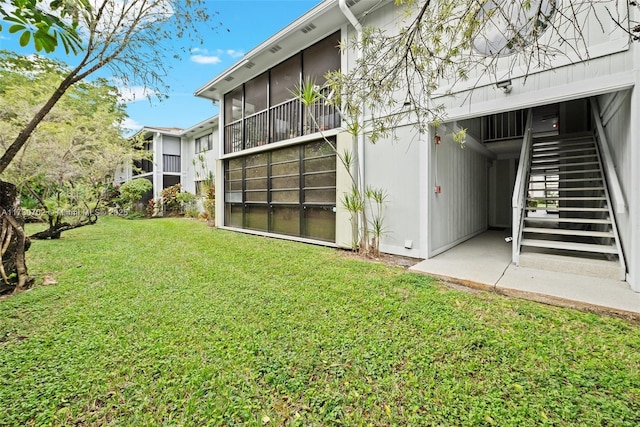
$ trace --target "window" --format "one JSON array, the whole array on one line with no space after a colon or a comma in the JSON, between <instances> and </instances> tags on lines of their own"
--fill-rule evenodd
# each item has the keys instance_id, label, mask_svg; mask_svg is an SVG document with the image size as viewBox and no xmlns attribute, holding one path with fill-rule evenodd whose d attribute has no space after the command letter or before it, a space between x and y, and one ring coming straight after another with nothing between
<instances>
[{"instance_id":1,"label":"window","mask_svg":"<svg viewBox=\"0 0 640 427\"><path fill-rule=\"evenodd\" d=\"M515 1L509 0L488 0L479 11L476 17L477 21L482 22L480 30L471 43L474 52L486 56L506 56L531 43L539 37L548 26L556 10L556 0L548 0Z\"/></svg>"},{"instance_id":2,"label":"window","mask_svg":"<svg viewBox=\"0 0 640 427\"><path fill-rule=\"evenodd\" d=\"M325 140L228 160L225 165L225 225L234 227L335 242L336 168L336 156L332 147Z\"/></svg>"},{"instance_id":3,"label":"window","mask_svg":"<svg viewBox=\"0 0 640 427\"><path fill-rule=\"evenodd\" d=\"M340 69L340 64L341 60L339 47L340 41L340 33L335 33L303 51L303 59L304 79L310 78L317 84L321 86L326 83L325 75L330 71L336 71Z\"/></svg>"},{"instance_id":4,"label":"window","mask_svg":"<svg viewBox=\"0 0 640 427\"><path fill-rule=\"evenodd\" d=\"M195 152L198 153L205 151L211 150L213 146L213 134L209 134L202 137L196 138L195 141Z\"/></svg>"}]
</instances>

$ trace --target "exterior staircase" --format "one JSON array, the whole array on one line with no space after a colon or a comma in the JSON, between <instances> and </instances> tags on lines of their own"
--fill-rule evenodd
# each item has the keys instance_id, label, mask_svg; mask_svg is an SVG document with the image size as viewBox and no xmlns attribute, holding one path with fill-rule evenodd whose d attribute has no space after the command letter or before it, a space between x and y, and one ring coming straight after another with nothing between
<instances>
[{"instance_id":1,"label":"exterior staircase","mask_svg":"<svg viewBox=\"0 0 640 427\"><path fill-rule=\"evenodd\" d=\"M593 132L537 138L532 138L529 171L525 189L526 202L521 216L519 265L571 273L625 280L625 266L602 166L600 153Z\"/></svg>"}]
</instances>

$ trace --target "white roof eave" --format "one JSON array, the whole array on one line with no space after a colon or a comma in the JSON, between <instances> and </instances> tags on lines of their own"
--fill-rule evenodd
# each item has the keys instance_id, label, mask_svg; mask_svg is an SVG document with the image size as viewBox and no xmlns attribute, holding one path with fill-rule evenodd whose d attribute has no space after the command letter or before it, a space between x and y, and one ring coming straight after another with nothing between
<instances>
[{"instance_id":1,"label":"white roof eave","mask_svg":"<svg viewBox=\"0 0 640 427\"><path fill-rule=\"evenodd\" d=\"M262 43L245 54L240 60L208 82L195 92L195 96L211 99L218 99L221 94L216 91L212 92L210 89L218 85L225 83L225 79L234 74L248 63L284 40L294 36L295 34L310 23L333 10L339 11L338 0L325 0ZM334 28L337 30L341 27L337 24Z\"/></svg>"},{"instance_id":2,"label":"white roof eave","mask_svg":"<svg viewBox=\"0 0 640 427\"><path fill-rule=\"evenodd\" d=\"M202 121L202 122L196 124L184 130L181 135L193 134L203 130L209 127L216 128L218 127L218 115L216 115Z\"/></svg>"}]
</instances>

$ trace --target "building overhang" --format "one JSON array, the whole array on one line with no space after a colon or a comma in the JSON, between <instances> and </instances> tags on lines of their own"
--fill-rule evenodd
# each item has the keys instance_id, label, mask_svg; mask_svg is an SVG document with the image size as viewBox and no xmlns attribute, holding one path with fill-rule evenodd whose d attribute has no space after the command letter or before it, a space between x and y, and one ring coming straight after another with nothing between
<instances>
[{"instance_id":1,"label":"building overhang","mask_svg":"<svg viewBox=\"0 0 640 427\"><path fill-rule=\"evenodd\" d=\"M183 129L179 128L152 127L145 126L134 134L132 138L146 138L150 135L157 133L164 135L180 137L183 132Z\"/></svg>"},{"instance_id":2,"label":"building overhang","mask_svg":"<svg viewBox=\"0 0 640 427\"><path fill-rule=\"evenodd\" d=\"M184 130L181 134L181 136L192 136L203 131L207 129L218 129L218 115L209 118L203 121Z\"/></svg>"},{"instance_id":3,"label":"building overhang","mask_svg":"<svg viewBox=\"0 0 640 427\"><path fill-rule=\"evenodd\" d=\"M250 51L240 60L196 91L195 96L213 100L220 100L222 96L239 85L255 77L316 42L340 29L340 28L349 22L340 10L338 0L325 0L296 20ZM391 0L381 0L372 6L371 0L347 0L346 4L355 15L360 17Z\"/></svg>"}]
</instances>

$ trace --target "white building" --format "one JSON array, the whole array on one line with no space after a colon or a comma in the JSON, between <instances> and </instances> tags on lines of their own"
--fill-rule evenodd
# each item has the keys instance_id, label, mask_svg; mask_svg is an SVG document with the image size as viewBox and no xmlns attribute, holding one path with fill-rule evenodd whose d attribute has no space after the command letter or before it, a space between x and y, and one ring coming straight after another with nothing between
<instances>
[{"instance_id":1,"label":"white building","mask_svg":"<svg viewBox=\"0 0 640 427\"><path fill-rule=\"evenodd\" d=\"M220 102L220 132L212 148L216 159L217 222L221 228L340 247L352 247L351 217L341 201L352 185L348 173L325 138L329 139L339 153L349 149L359 160L362 185L385 189L388 195L381 248L386 253L429 259L492 228L512 229L513 263L535 262L539 252L561 257L558 262L579 256L603 264L604 275L626 280L633 290L640 292L640 194L633 185L640 181L640 122L640 96L634 88L640 81L640 50L614 22L603 19L586 27L584 52L570 52L553 59L549 69L523 69L510 66L508 57L498 59L494 73L454 84L443 80L435 101L445 103L448 122L421 134L410 122L396 129L399 141L383 140L374 145L350 137L334 108L319 104L305 109L290 92L309 76L321 83L327 70L350 70L359 53L353 49L338 50L364 25L396 31L403 12L393 1L326 0L246 54L240 61L200 88L195 95ZM183 156L181 174L186 189L196 178L187 171L189 156ZM182 138L181 152L195 153L193 138L204 135L190 130L192 140ZM465 150L452 141L453 132L466 127ZM548 42L564 48L555 34L545 33ZM158 170L153 176L158 185L166 174ZM474 47L483 50L481 41Z\"/></svg>"},{"instance_id":2,"label":"white building","mask_svg":"<svg viewBox=\"0 0 640 427\"><path fill-rule=\"evenodd\" d=\"M152 153L149 159L136 163L137 171L130 165L121 168L117 173L114 181L119 184L134 179L144 178L150 180L153 185L153 191L143 199L144 203L151 198L156 199L160 198L163 189L180 183L183 191L198 194L201 188L200 182L206 179L209 174L215 176L215 161L218 151L218 117L214 116L187 129L155 127L144 127L135 135L144 139L144 149Z\"/></svg>"}]
</instances>

